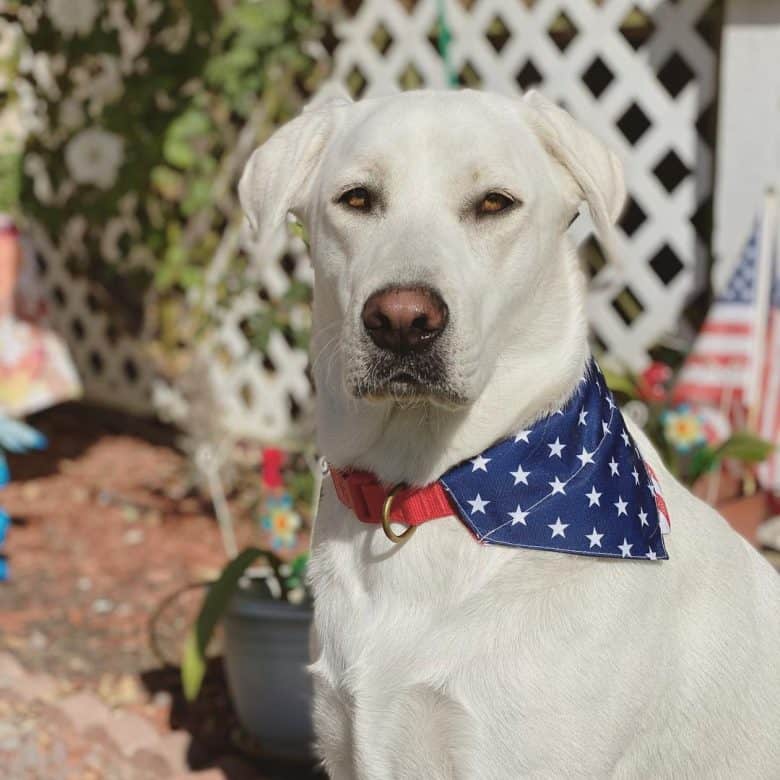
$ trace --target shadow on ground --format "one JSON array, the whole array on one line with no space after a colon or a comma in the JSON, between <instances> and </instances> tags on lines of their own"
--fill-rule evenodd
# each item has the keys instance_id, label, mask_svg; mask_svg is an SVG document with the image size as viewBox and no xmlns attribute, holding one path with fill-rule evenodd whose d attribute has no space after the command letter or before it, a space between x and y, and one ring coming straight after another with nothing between
<instances>
[{"instance_id":1,"label":"shadow on ground","mask_svg":"<svg viewBox=\"0 0 780 780\"><path fill-rule=\"evenodd\" d=\"M10 453L8 458L13 480L31 480L56 474L62 461L78 459L102 438L110 435L135 437L154 445L174 447L176 435L174 429L151 419L136 417L100 406L81 402L70 402L46 410L26 418L28 423L46 435L48 442L46 450L17 456Z\"/></svg>"},{"instance_id":2,"label":"shadow on ground","mask_svg":"<svg viewBox=\"0 0 780 780\"><path fill-rule=\"evenodd\" d=\"M239 725L229 697L221 659L212 659L209 663L201 691L196 701L186 702L181 687L178 667L168 666L141 673L141 681L151 697L165 691L171 698L169 727L173 731L185 731L191 736L187 756L190 768L194 770L218 768L231 780L326 780L326 775L317 770L313 761L302 758L299 762L285 761L262 755L261 748L248 738Z\"/></svg>"}]
</instances>

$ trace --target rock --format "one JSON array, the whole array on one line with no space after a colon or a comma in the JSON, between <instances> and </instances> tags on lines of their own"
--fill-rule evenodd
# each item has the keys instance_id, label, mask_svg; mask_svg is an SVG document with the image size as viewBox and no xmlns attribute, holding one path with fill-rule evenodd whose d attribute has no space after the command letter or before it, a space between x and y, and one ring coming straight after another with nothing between
<instances>
[{"instance_id":1,"label":"rock","mask_svg":"<svg viewBox=\"0 0 780 780\"><path fill-rule=\"evenodd\" d=\"M144 541L145 535L143 530L139 528L132 528L125 532L122 538L124 543L124 544L133 546L140 544Z\"/></svg>"},{"instance_id":2,"label":"rock","mask_svg":"<svg viewBox=\"0 0 780 780\"><path fill-rule=\"evenodd\" d=\"M110 727L113 734L121 737L120 748L123 754L130 757L140 750L148 750L153 751L160 738L158 732L148 721L137 715L122 711L117 711L113 715Z\"/></svg>"},{"instance_id":3,"label":"rock","mask_svg":"<svg viewBox=\"0 0 780 780\"><path fill-rule=\"evenodd\" d=\"M91 578L84 576L78 578L77 583L77 587L80 591L85 592L90 591L92 587L92 583Z\"/></svg>"},{"instance_id":4,"label":"rock","mask_svg":"<svg viewBox=\"0 0 780 780\"><path fill-rule=\"evenodd\" d=\"M28 641L30 648L37 651L45 649L48 645L48 640L45 634L38 630L34 630L31 634Z\"/></svg>"},{"instance_id":5,"label":"rock","mask_svg":"<svg viewBox=\"0 0 780 780\"><path fill-rule=\"evenodd\" d=\"M177 731L166 735L162 739L158 748L158 752L164 757L173 772L187 772L189 767L187 759L189 747L191 739L190 735L184 731Z\"/></svg>"},{"instance_id":6,"label":"rock","mask_svg":"<svg viewBox=\"0 0 780 780\"><path fill-rule=\"evenodd\" d=\"M7 688L16 687L26 676L26 672L16 659L11 655L3 652L0 656L0 688Z\"/></svg>"},{"instance_id":7,"label":"rock","mask_svg":"<svg viewBox=\"0 0 780 780\"><path fill-rule=\"evenodd\" d=\"M131 761L134 768L143 772L147 773L152 777L161 778L170 777L171 773L171 768L163 756L156 752L146 749L136 750L132 757Z\"/></svg>"},{"instance_id":8,"label":"rock","mask_svg":"<svg viewBox=\"0 0 780 780\"><path fill-rule=\"evenodd\" d=\"M776 516L771 518L761 525L757 530L756 537L759 544L763 546L771 549L780 551L780 516Z\"/></svg>"},{"instance_id":9,"label":"rock","mask_svg":"<svg viewBox=\"0 0 780 780\"><path fill-rule=\"evenodd\" d=\"M114 608L114 604L110 599L104 598L99 598L94 601L92 607L93 611L98 614L106 614L111 612Z\"/></svg>"},{"instance_id":10,"label":"rock","mask_svg":"<svg viewBox=\"0 0 780 780\"><path fill-rule=\"evenodd\" d=\"M79 692L62 699L58 704L58 708L80 731L84 731L88 728L93 727L103 729L112 717L110 709L95 696L86 692Z\"/></svg>"},{"instance_id":11,"label":"rock","mask_svg":"<svg viewBox=\"0 0 780 780\"><path fill-rule=\"evenodd\" d=\"M27 501L33 501L39 498L41 494L41 487L39 483L35 481L27 481L22 488L22 497Z\"/></svg>"},{"instance_id":12,"label":"rock","mask_svg":"<svg viewBox=\"0 0 780 780\"><path fill-rule=\"evenodd\" d=\"M139 520L140 516L140 512L138 508L132 505L124 504L121 508L122 515L125 522L135 522Z\"/></svg>"}]
</instances>

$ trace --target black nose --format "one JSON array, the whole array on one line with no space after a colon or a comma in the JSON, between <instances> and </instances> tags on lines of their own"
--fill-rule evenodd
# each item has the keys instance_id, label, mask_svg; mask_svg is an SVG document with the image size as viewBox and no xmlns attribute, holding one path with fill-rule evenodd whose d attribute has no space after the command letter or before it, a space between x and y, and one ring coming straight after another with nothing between
<instances>
[{"instance_id":1,"label":"black nose","mask_svg":"<svg viewBox=\"0 0 780 780\"><path fill-rule=\"evenodd\" d=\"M363 324L372 340L379 348L399 354L424 350L430 346L446 327L448 319L448 308L437 292L425 287L400 287L382 290L370 296L363 307L362 318Z\"/></svg>"}]
</instances>

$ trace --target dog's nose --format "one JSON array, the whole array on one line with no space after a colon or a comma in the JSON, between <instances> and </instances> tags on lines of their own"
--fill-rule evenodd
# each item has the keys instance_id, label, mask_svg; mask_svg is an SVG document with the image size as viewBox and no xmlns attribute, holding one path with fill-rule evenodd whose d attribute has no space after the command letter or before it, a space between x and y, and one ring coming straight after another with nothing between
<instances>
[{"instance_id":1,"label":"dog's nose","mask_svg":"<svg viewBox=\"0 0 780 780\"><path fill-rule=\"evenodd\" d=\"M425 287L400 287L383 290L371 295L364 305L362 316L363 324L372 340L379 348L400 354L426 349L445 328L448 320L448 308L437 292Z\"/></svg>"}]
</instances>

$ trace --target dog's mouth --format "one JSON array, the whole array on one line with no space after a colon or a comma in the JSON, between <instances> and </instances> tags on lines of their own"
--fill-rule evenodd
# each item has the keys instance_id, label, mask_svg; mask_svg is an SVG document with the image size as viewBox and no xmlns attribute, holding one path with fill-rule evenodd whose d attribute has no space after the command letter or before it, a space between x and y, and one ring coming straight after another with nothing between
<instances>
[{"instance_id":1,"label":"dog's mouth","mask_svg":"<svg viewBox=\"0 0 780 780\"><path fill-rule=\"evenodd\" d=\"M402 405L412 405L420 403L431 403L447 407L462 406L466 400L452 385L448 380L446 370L440 358L432 355L422 360L411 356L390 360L381 355L371 363L352 384L352 392L357 397L372 401L384 401L391 400Z\"/></svg>"}]
</instances>

